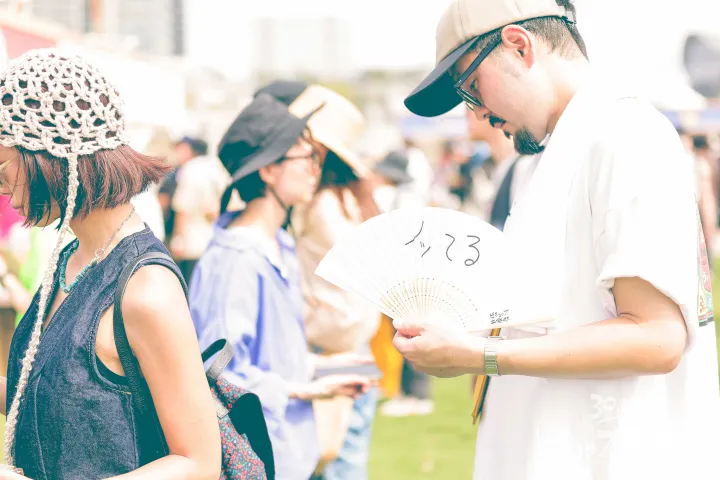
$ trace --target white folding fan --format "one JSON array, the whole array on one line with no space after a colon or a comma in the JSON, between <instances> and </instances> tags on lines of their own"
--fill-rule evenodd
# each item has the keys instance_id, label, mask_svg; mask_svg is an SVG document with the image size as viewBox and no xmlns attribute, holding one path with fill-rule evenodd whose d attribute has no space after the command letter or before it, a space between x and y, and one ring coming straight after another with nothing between
<instances>
[{"instance_id":1,"label":"white folding fan","mask_svg":"<svg viewBox=\"0 0 720 480\"><path fill-rule=\"evenodd\" d=\"M331 283L363 297L381 311L399 323L410 322L436 323L475 332L533 322L511 303L512 291L510 268L503 247L503 233L480 219L457 211L440 208L427 207L415 209L401 209L375 217L358 226L337 242L320 263L315 273Z\"/></svg>"}]
</instances>

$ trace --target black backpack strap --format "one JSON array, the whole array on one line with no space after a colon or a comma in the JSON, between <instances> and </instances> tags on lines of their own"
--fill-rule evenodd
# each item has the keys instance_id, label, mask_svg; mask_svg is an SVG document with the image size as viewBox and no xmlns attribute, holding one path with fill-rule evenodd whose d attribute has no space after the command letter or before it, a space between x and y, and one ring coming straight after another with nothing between
<instances>
[{"instance_id":1,"label":"black backpack strap","mask_svg":"<svg viewBox=\"0 0 720 480\"><path fill-rule=\"evenodd\" d=\"M267 480L275 480L275 464L272 446L260 399L257 395L248 390L233 402L231 410L227 409L223 401L216 397L218 419L229 416L230 421L238 434L245 435L252 449L264 464ZM219 376L233 358L233 351L229 342L223 338L212 343L202 354L203 364L217 354L216 358L208 369L206 375L211 386L215 387Z\"/></svg>"},{"instance_id":2,"label":"black backpack strap","mask_svg":"<svg viewBox=\"0 0 720 480\"><path fill-rule=\"evenodd\" d=\"M178 276L186 296L188 292L187 286L184 280L177 270L170 267L175 264L168 255L158 252L149 252L138 257L129 263L123 270L117 282L114 299L113 329L116 347L132 396L132 400L135 411L135 425L138 430L140 446L140 461L142 466L166 455L169 451L157 416L149 389L142 374L139 363L133 354L126 333L122 311L122 302L129 280L136 270L142 266L149 264L158 264L166 266Z\"/></svg>"},{"instance_id":3,"label":"black backpack strap","mask_svg":"<svg viewBox=\"0 0 720 480\"><path fill-rule=\"evenodd\" d=\"M203 363L220 352L218 356L208 369L206 375L211 383L212 384L216 383L219 376L231 361L234 354L231 345L224 339L220 339L211 344L202 354L202 359Z\"/></svg>"}]
</instances>

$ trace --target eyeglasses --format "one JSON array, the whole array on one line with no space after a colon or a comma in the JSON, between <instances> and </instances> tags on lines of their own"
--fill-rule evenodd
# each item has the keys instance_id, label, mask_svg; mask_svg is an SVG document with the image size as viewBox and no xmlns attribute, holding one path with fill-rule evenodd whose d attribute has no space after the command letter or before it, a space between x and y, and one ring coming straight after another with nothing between
<instances>
[{"instance_id":1,"label":"eyeglasses","mask_svg":"<svg viewBox=\"0 0 720 480\"><path fill-rule=\"evenodd\" d=\"M491 40L481 51L466 70L461 75L454 85L455 90L465 103L469 110L473 110L477 107L483 107L482 103L473 95L462 87L463 85L472 73L477 69L480 64L501 42L501 38L500 34L496 34Z\"/></svg>"},{"instance_id":2,"label":"eyeglasses","mask_svg":"<svg viewBox=\"0 0 720 480\"><path fill-rule=\"evenodd\" d=\"M483 107L482 103L476 97L466 90L462 86L468 78L477 68L480 64L496 47L500 45L502 41L501 32L502 29L498 29L492 36L489 42L482 50L467 69L461 75L454 85L455 90L471 111L476 107ZM576 20L574 11L568 11L567 14L560 17L566 24L569 29L575 28Z\"/></svg>"},{"instance_id":3,"label":"eyeglasses","mask_svg":"<svg viewBox=\"0 0 720 480\"><path fill-rule=\"evenodd\" d=\"M291 160L305 160L310 159L313 165L313 166L320 167L322 163L321 155L316 151L314 149L311 153L303 155L285 156L280 159L280 162Z\"/></svg>"}]
</instances>

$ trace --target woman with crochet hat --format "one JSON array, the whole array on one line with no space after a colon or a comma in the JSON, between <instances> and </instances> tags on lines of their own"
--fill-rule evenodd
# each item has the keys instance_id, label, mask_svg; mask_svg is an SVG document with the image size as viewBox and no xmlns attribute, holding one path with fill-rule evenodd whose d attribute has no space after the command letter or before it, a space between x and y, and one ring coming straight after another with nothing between
<instances>
[{"instance_id":1,"label":"woman with crochet hat","mask_svg":"<svg viewBox=\"0 0 720 480\"><path fill-rule=\"evenodd\" d=\"M172 262L141 266L130 279L121 305L113 305L115 287L123 267L147 252L167 253L162 244L134 212L130 199L161 178L169 170L162 160L140 154L128 146L121 101L115 88L93 67L81 59L50 50L35 50L14 61L0 77L0 194L10 195L13 207L26 217L28 225L45 226L59 219L59 238L38 292L16 331L11 345L7 379L0 379L0 402L7 416L5 435L4 468L0 469L0 478L65 479L96 478L217 479L220 473L221 451L218 424L178 270ZM127 339L150 391L169 455L160 457L140 439L134 404L115 344L113 329L113 308L121 308ZM76 238L63 250L62 241L71 229Z\"/></svg>"}]
</instances>

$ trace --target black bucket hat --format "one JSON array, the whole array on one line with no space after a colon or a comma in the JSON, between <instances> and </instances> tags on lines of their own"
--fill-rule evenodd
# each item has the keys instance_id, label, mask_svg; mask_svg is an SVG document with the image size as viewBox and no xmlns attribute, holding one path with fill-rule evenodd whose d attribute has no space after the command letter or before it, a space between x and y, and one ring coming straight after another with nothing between
<instances>
[{"instance_id":1,"label":"black bucket hat","mask_svg":"<svg viewBox=\"0 0 720 480\"><path fill-rule=\"evenodd\" d=\"M218 148L218 156L231 177L231 182L223 196L222 209L224 211L229 201L230 195L239 180L281 159L303 134L307 126L308 121L317 110L314 111L302 118L297 118L289 112L287 106L268 94L260 94L242 111L231 125L222 139Z\"/></svg>"},{"instance_id":2,"label":"black bucket hat","mask_svg":"<svg viewBox=\"0 0 720 480\"><path fill-rule=\"evenodd\" d=\"M407 171L409 162L407 155L403 152L399 151L392 151L386 155L386 157L375 166L374 171L377 174L398 184L404 184L412 182L412 178Z\"/></svg>"},{"instance_id":3,"label":"black bucket hat","mask_svg":"<svg viewBox=\"0 0 720 480\"><path fill-rule=\"evenodd\" d=\"M288 80L276 80L258 89L252 97L256 97L262 94L268 94L275 98L279 101L288 106L292 104L309 86L308 82Z\"/></svg>"}]
</instances>

